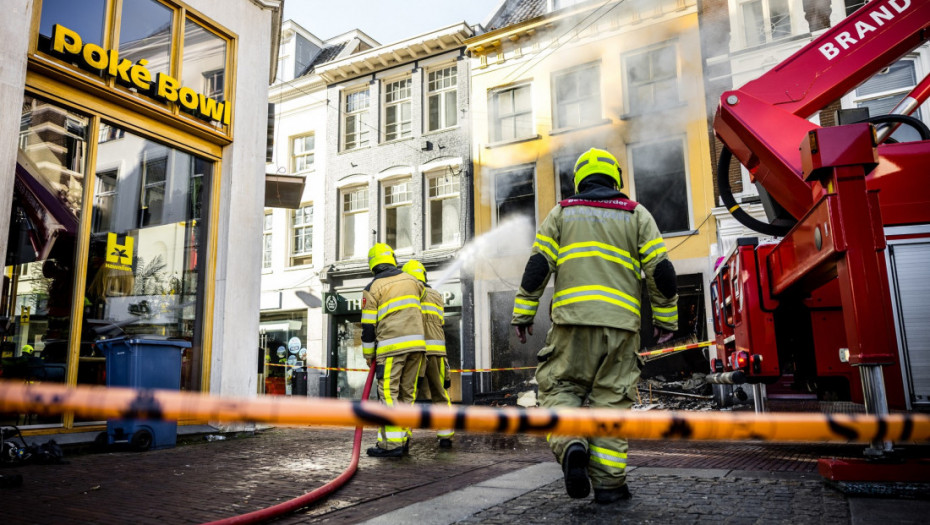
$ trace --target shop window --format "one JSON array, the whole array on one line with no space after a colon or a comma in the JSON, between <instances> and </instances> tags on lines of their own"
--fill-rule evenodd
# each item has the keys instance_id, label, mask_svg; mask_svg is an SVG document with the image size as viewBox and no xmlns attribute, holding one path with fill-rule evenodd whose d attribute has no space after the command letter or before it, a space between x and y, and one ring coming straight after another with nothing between
<instances>
[{"instance_id":1,"label":"shop window","mask_svg":"<svg viewBox=\"0 0 930 525\"><path fill-rule=\"evenodd\" d=\"M662 108L677 104L679 100L678 66L676 45L669 44L661 47L631 54L625 57L626 84L628 113L639 113Z\"/></svg>"},{"instance_id":2,"label":"shop window","mask_svg":"<svg viewBox=\"0 0 930 525\"><path fill-rule=\"evenodd\" d=\"M898 61L873 76L853 91L852 102L856 107L865 107L869 109L870 116L887 115L915 87L917 80L916 61L910 58L906 58ZM919 133L910 126L902 125L893 133L892 138L900 142L920 140ZM910 115L915 118L922 119L922 112L920 108Z\"/></svg>"},{"instance_id":3,"label":"shop window","mask_svg":"<svg viewBox=\"0 0 930 525\"><path fill-rule=\"evenodd\" d=\"M751 0L740 3L740 9L742 20L746 47L751 47L791 36L791 21L789 4L788 0Z\"/></svg>"},{"instance_id":4,"label":"shop window","mask_svg":"<svg viewBox=\"0 0 930 525\"><path fill-rule=\"evenodd\" d=\"M263 244L262 269L271 269L273 261L272 240L273 242L273 214L270 212L266 212L263 218Z\"/></svg>"},{"instance_id":5,"label":"shop window","mask_svg":"<svg viewBox=\"0 0 930 525\"><path fill-rule=\"evenodd\" d=\"M136 64L141 58L147 60L146 68L151 72L153 79L157 73L171 74L172 33L174 10L155 0L123 0L120 19L119 48L119 55Z\"/></svg>"},{"instance_id":6,"label":"shop window","mask_svg":"<svg viewBox=\"0 0 930 525\"><path fill-rule=\"evenodd\" d=\"M117 168L101 170L96 173L94 199L93 230L96 232L109 230L113 223L116 195L116 188L119 172Z\"/></svg>"},{"instance_id":7,"label":"shop window","mask_svg":"<svg viewBox=\"0 0 930 525\"><path fill-rule=\"evenodd\" d=\"M107 124L101 123L98 132L98 143L106 142L111 140L115 140L119 139L123 137L123 131L119 128L114 127Z\"/></svg>"},{"instance_id":8,"label":"shop window","mask_svg":"<svg viewBox=\"0 0 930 525\"><path fill-rule=\"evenodd\" d=\"M533 133L532 110L529 84L492 92L491 97L492 118L491 120L492 142L498 142L529 138Z\"/></svg>"},{"instance_id":9,"label":"shop window","mask_svg":"<svg viewBox=\"0 0 930 525\"><path fill-rule=\"evenodd\" d=\"M457 66L452 66L437 70L428 72L427 95L428 131L434 131L457 125Z\"/></svg>"},{"instance_id":10,"label":"shop window","mask_svg":"<svg viewBox=\"0 0 930 525\"><path fill-rule=\"evenodd\" d=\"M307 265L312 263L313 234L313 211L314 209L312 204L306 204L292 211L292 252L290 262L291 266Z\"/></svg>"},{"instance_id":11,"label":"shop window","mask_svg":"<svg viewBox=\"0 0 930 525\"><path fill-rule=\"evenodd\" d=\"M554 88L556 128L572 128L591 124L601 121L600 83L599 66L595 64L586 66L569 71L556 73L553 78Z\"/></svg>"},{"instance_id":12,"label":"shop window","mask_svg":"<svg viewBox=\"0 0 930 525\"><path fill-rule=\"evenodd\" d=\"M166 194L167 174L167 157L157 157L143 161L142 167L142 192L140 202L140 226L147 226L151 224L157 224L162 222Z\"/></svg>"},{"instance_id":13,"label":"shop window","mask_svg":"<svg viewBox=\"0 0 930 525\"><path fill-rule=\"evenodd\" d=\"M45 52L49 52L51 47L51 38L54 24L60 24L80 34L84 40L100 45L106 44L104 32L107 15L107 0L83 0L79 2L72 0L42 0L39 33L39 49Z\"/></svg>"},{"instance_id":14,"label":"shop window","mask_svg":"<svg viewBox=\"0 0 930 525\"><path fill-rule=\"evenodd\" d=\"M427 174L428 202L426 211L427 215L428 235L427 243L429 248L436 248L446 246L458 246L461 242L460 224L461 190L460 173L456 173L449 169L444 169L440 173Z\"/></svg>"},{"instance_id":15,"label":"shop window","mask_svg":"<svg viewBox=\"0 0 930 525\"><path fill-rule=\"evenodd\" d=\"M401 80L385 83L384 104L385 120L384 141L390 141L411 136L412 129L411 87L412 83L410 77Z\"/></svg>"},{"instance_id":16,"label":"shop window","mask_svg":"<svg viewBox=\"0 0 930 525\"><path fill-rule=\"evenodd\" d=\"M225 81L227 43L225 39L219 36L193 20L188 19L185 24L184 34L183 57L181 66L182 84L206 95L221 101L226 100L225 87Z\"/></svg>"},{"instance_id":17,"label":"shop window","mask_svg":"<svg viewBox=\"0 0 930 525\"><path fill-rule=\"evenodd\" d=\"M342 224L340 243L340 253L342 259L358 258L366 256L369 245L369 220L368 187L364 186L342 190L340 199L342 206L341 220Z\"/></svg>"},{"instance_id":18,"label":"shop window","mask_svg":"<svg viewBox=\"0 0 930 525\"><path fill-rule=\"evenodd\" d=\"M396 251L412 249L412 202L411 179L387 181L383 185L383 196L382 217L384 228L384 241Z\"/></svg>"},{"instance_id":19,"label":"shop window","mask_svg":"<svg viewBox=\"0 0 930 525\"><path fill-rule=\"evenodd\" d=\"M315 134L292 138L292 169L297 173L309 170L314 167L315 155Z\"/></svg>"},{"instance_id":20,"label":"shop window","mask_svg":"<svg viewBox=\"0 0 930 525\"><path fill-rule=\"evenodd\" d=\"M633 179L633 197L651 212L662 234L686 231L690 229L690 219L688 195L688 184L685 166L685 148L682 139L675 139L634 146L631 148Z\"/></svg>"},{"instance_id":21,"label":"shop window","mask_svg":"<svg viewBox=\"0 0 930 525\"><path fill-rule=\"evenodd\" d=\"M369 104L369 90L367 89L346 94L344 106L344 113L343 146L344 150L351 150L368 146L369 136L368 110Z\"/></svg>"}]
</instances>

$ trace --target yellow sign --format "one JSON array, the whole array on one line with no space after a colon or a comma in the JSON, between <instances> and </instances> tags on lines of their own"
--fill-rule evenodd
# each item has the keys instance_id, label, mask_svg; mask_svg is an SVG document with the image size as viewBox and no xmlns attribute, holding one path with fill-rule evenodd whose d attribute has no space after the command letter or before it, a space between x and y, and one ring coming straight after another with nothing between
<instances>
[{"instance_id":1,"label":"yellow sign","mask_svg":"<svg viewBox=\"0 0 930 525\"><path fill-rule=\"evenodd\" d=\"M135 64L124 58L120 60L118 50L107 50L96 44L83 42L81 37L78 33L59 24L54 24L52 35L52 50L57 53L78 58L89 68L102 71L122 83L154 98L178 104L200 118L221 122L230 125L230 105L199 93L188 87L182 87L178 80L163 73L158 73L153 80L150 70L145 67L148 61L142 58Z\"/></svg>"},{"instance_id":2,"label":"yellow sign","mask_svg":"<svg viewBox=\"0 0 930 525\"><path fill-rule=\"evenodd\" d=\"M108 232L105 261L105 266L110 269L128 271L132 272L132 264L134 239L128 235L125 236L125 240L122 245L118 244L117 233Z\"/></svg>"},{"instance_id":3,"label":"yellow sign","mask_svg":"<svg viewBox=\"0 0 930 525\"><path fill-rule=\"evenodd\" d=\"M21 324L28 324L30 321L31 307L27 306L21 306L21 318L20 320Z\"/></svg>"}]
</instances>

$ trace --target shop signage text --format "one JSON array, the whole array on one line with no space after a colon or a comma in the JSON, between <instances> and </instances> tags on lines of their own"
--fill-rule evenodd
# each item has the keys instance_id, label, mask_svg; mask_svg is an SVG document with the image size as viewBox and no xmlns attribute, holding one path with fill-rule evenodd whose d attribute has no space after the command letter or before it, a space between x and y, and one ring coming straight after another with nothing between
<instances>
[{"instance_id":1,"label":"shop signage text","mask_svg":"<svg viewBox=\"0 0 930 525\"><path fill-rule=\"evenodd\" d=\"M115 78L121 83L129 87L133 87L153 98L178 104L198 117L207 120L219 121L226 125L230 124L230 107L228 103L218 101L188 87L182 87L178 80L164 73L158 73L153 80L150 70L145 67L148 62L144 58L133 64L129 59L120 59L118 50L107 50L96 44L83 42L79 33L55 23L52 34L52 50L63 55L77 58L88 67Z\"/></svg>"},{"instance_id":2,"label":"shop signage text","mask_svg":"<svg viewBox=\"0 0 930 525\"><path fill-rule=\"evenodd\" d=\"M361 313L362 305L362 292L345 292L341 294L337 293L324 293L324 313L329 314L340 315ZM462 304L458 285L447 285L439 288L438 291L442 294L444 301L444 307L460 307Z\"/></svg>"}]
</instances>

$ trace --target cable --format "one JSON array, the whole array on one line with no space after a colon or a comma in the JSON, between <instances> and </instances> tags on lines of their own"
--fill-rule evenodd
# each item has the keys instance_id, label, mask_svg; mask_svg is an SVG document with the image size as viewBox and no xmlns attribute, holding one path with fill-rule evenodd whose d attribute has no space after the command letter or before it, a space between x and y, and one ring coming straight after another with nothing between
<instances>
[{"instance_id":1,"label":"cable","mask_svg":"<svg viewBox=\"0 0 930 525\"><path fill-rule=\"evenodd\" d=\"M204 525L225 525L261 523L283 515L294 512L311 504L332 493L346 483L354 474L357 469L359 460L363 427L357 425L355 429L352 454L350 465L338 477L324 485L304 495L276 505L248 513L211 522ZM373 360L370 368L362 394L362 401L368 400L373 380L376 364Z\"/></svg>"},{"instance_id":2,"label":"cable","mask_svg":"<svg viewBox=\"0 0 930 525\"><path fill-rule=\"evenodd\" d=\"M695 235L699 234L700 230L703 226L710 218L714 214L708 213L704 220L698 225L694 232L687 235L677 244L674 247L667 249L667 253L671 252L678 248L685 242Z\"/></svg>"}]
</instances>

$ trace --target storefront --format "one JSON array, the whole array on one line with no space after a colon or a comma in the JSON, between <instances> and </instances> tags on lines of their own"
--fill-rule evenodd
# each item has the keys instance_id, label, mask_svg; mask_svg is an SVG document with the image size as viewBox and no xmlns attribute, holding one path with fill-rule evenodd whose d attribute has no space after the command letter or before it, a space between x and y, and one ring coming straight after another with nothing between
<instances>
[{"instance_id":1,"label":"storefront","mask_svg":"<svg viewBox=\"0 0 930 525\"><path fill-rule=\"evenodd\" d=\"M229 254L250 250L240 234L261 229L261 205L236 207L247 187L260 187L264 171L259 159L230 166L263 146L239 125L264 112L264 97L256 98L255 111L236 99L266 88L272 40L260 30L244 30L247 20L260 12L269 22L260 29L270 31L274 13L246 0L230 2L226 14L201 12L187 4L166 0L41 0L23 15L30 30L10 201L0 208L9 218L0 315L9 320L2 334L2 379L32 383L105 384L105 357L94 342L102 337L128 335L182 339L192 344L182 355L181 390L243 394L256 389L223 382L228 377L255 378L253 360L246 366L234 357L248 347L254 355L258 311L243 308L259 290L241 286L259 273L260 251L253 264L233 264ZM35 428L71 429L101 423L66 416L40 417L33 414L1 414L0 423ZM257 81L243 82L236 70L243 60L265 64ZM248 40L264 43L264 55L237 51ZM12 119L3 118L4 131L10 130ZM236 290L225 288L227 282L237 282Z\"/></svg>"},{"instance_id":2,"label":"storefront","mask_svg":"<svg viewBox=\"0 0 930 525\"><path fill-rule=\"evenodd\" d=\"M369 275L364 283L347 283L326 294L323 300L323 308L329 319L330 349L329 359L331 367L336 369L323 376L321 391L331 397L351 399L360 399L367 376L367 372L349 371L345 369L367 369L361 342L362 328L361 320L362 298L362 289L371 279ZM462 368L462 285L458 282L448 282L436 288L444 298L444 328L449 365L453 370ZM450 392L453 401L458 402L462 400L461 374L453 372ZM377 395L372 392L372 400Z\"/></svg>"}]
</instances>

